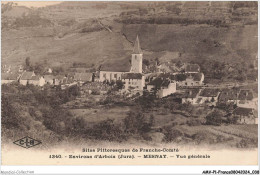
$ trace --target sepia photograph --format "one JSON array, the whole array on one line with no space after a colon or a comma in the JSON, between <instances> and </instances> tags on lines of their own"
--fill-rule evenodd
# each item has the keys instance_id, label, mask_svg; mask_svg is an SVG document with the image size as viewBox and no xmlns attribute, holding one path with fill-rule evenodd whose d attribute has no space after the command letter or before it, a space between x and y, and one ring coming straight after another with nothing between
<instances>
[{"instance_id":1,"label":"sepia photograph","mask_svg":"<svg viewBox=\"0 0 260 175\"><path fill-rule=\"evenodd\" d=\"M62 2L42 1L2 1L1 6L1 155L2 165L258 165L258 1L105 1L66 1Z\"/></svg>"}]
</instances>

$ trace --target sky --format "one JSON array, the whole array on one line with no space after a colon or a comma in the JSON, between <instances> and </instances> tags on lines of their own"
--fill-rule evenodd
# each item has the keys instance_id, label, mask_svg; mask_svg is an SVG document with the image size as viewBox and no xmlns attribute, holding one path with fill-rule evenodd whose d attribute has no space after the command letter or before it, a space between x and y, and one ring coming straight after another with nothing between
<instances>
[{"instance_id":1,"label":"sky","mask_svg":"<svg viewBox=\"0 0 260 175\"><path fill-rule=\"evenodd\" d=\"M39 1L41 2L37 1L10 1L16 3L21 6L32 7L43 7L48 5L52 5L60 3L59 1ZM2 1L2 3L6 3L9 1Z\"/></svg>"}]
</instances>

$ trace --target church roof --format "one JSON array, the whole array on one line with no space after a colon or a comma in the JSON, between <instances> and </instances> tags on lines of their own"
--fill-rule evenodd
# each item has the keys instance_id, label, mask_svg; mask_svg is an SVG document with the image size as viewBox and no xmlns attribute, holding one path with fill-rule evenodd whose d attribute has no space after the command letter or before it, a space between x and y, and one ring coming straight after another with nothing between
<instances>
[{"instance_id":1,"label":"church roof","mask_svg":"<svg viewBox=\"0 0 260 175\"><path fill-rule=\"evenodd\" d=\"M29 80L34 76L34 72L24 72L21 77L20 79L23 80Z\"/></svg>"},{"instance_id":2,"label":"church roof","mask_svg":"<svg viewBox=\"0 0 260 175\"><path fill-rule=\"evenodd\" d=\"M128 56L127 58L120 60L114 60L110 62L109 61L104 64L101 65L100 71L116 72L129 72L131 68L131 65L129 61L129 60Z\"/></svg>"},{"instance_id":3,"label":"church roof","mask_svg":"<svg viewBox=\"0 0 260 175\"><path fill-rule=\"evenodd\" d=\"M137 37L134 45L133 54L142 54L142 50L141 49L139 39L137 34Z\"/></svg>"},{"instance_id":4,"label":"church roof","mask_svg":"<svg viewBox=\"0 0 260 175\"><path fill-rule=\"evenodd\" d=\"M142 79L142 76L144 76L140 73L126 73L122 75L122 79Z\"/></svg>"}]
</instances>

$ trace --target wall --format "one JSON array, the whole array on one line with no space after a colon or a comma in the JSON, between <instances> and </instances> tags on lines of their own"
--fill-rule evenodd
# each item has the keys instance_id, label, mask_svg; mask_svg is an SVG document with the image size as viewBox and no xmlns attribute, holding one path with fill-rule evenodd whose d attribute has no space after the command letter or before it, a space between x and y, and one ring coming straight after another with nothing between
<instances>
[{"instance_id":1,"label":"wall","mask_svg":"<svg viewBox=\"0 0 260 175\"><path fill-rule=\"evenodd\" d=\"M113 81L120 80L121 80L121 77L123 73L126 73L124 72L112 72L104 71L100 71L100 82L105 82L103 81L108 80L110 83L113 79ZM105 77L103 76L106 75ZM116 78L115 76L116 74Z\"/></svg>"},{"instance_id":2,"label":"wall","mask_svg":"<svg viewBox=\"0 0 260 175\"><path fill-rule=\"evenodd\" d=\"M132 87L137 90L143 90L143 88L145 85L145 80L143 75L142 78L143 79L123 79L123 82L125 82L125 90L127 90L131 87Z\"/></svg>"},{"instance_id":3,"label":"wall","mask_svg":"<svg viewBox=\"0 0 260 175\"><path fill-rule=\"evenodd\" d=\"M15 81L18 81L16 80L1 80L1 84L6 84L11 83Z\"/></svg>"},{"instance_id":4,"label":"wall","mask_svg":"<svg viewBox=\"0 0 260 175\"><path fill-rule=\"evenodd\" d=\"M141 54L132 54L131 65L131 71L129 72L138 73L142 73L142 59L143 55Z\"/></svg>"},{"instance_id":5,"label":"wall","mask_svg":"<svg viewBox=\"0 0 260 175\"><path fill-rule=\"evenodd\" d=\"M252 99L254 100L242 100L244 101L237 100L237 103L236 103L238 107L248 108L252 108L257 109L257 105L258 107L257 102L257 98Z\"/></svg>"},{"instance_id":6,"label":"wall","mask_svg":"<svg viewBox=\"0 0 260 175\"><path fill-rule=\"evenodd\" d=\"M31 84L37 86L44 86L45 85L45 81L44 78L41 77L39 80L29 80L29 84Z\"/></svg>"},{"instance_id":7,"label":"wall","mask_svg":"<svg viewBox=\"0 0 260 175\"><path fill-rule=\"evenodd\" d=\"M255 120L255 117L252 115L248 116L238 116L238 121L237 122L241 124L257 124Z\"/></svg>"},{"instance_id":8,"label":"wall","mask_svg":"<svg viewBox=\"0 0 260 175\"><path fill-rule=\"evenodd\" d=\"M45 84L45 80L42 76L39 80L39 86L44 86Z\"/></svg>"},{"instance_id":9,"label":"wall","mask_svg":"<svg viewBox=\"0 0 260 175\"><path fill-rule=\"evenodd\" d=\"M20 82L19 80L20 84L25 85L27 85L28 80L20 80Z\"/></svg>"},{"instance_id":10,"label":"wall","mask_svg":"<svg viewBox=\"0 0 260 175\"><path fill-rule=\"evenodd\" d=\"M190 102L192 104L197 104L196 101L197 103L197 98L196 97L194 98L182 98L182 103L186 103Z\"/></svg>"},{"instance_id":11,"label":"wall","mask_svg":"<svg viewBox=\"0 0 260 175\"><path fill-rule=\"evenodd\" d=\"M153 85L147 85L147 89L150 93L154 87L155 89L155 86Z\"/></svg>"},{"instance_id":12,"label":"wall","mask_svg":"<svg viewBox=\"0 0 260 175\"><path fill-rule=\"evenodd\" d=\"M158 98L162 98L176 92L176 83L170 83L167 88L161 89L157 92L157 96Z\"/></svg>"}]
</instances>

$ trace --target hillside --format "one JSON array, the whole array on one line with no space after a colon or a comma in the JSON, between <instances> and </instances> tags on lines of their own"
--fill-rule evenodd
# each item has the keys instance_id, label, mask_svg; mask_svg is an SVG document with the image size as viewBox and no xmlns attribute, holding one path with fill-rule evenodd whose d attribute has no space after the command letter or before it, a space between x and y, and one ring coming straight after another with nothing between
<instances>
[{"instance_id":1,"label":"hillside","mask_svg":"<svg viewBox=\"0 0 260 175\"><path fill-rule=\"evenodd\" d=\"M39 8L29 9L16 6L6 11L2 14L2 64L23 64L26 57L30 57L32 62L46 62L51 66L61 66L70 67L74 62L80 62L85 63L89 66L95 66L96 68L102 64L110 63L116 60L125 60L129 59L135 38L137 34L139 35L141 46L144 51L144 58L149 59L153 59L171 55L173 59L179 59L187 61L194 61L204 59L209 59L232 63L247 61L251 62L255 59L257 52L257 4L253 3L235 2L181 2L151 2L147 3L141 2L66 2L56 5ZM176 58L176 53L181 53L181 58Z\"/></svg>"}]
</instances>

